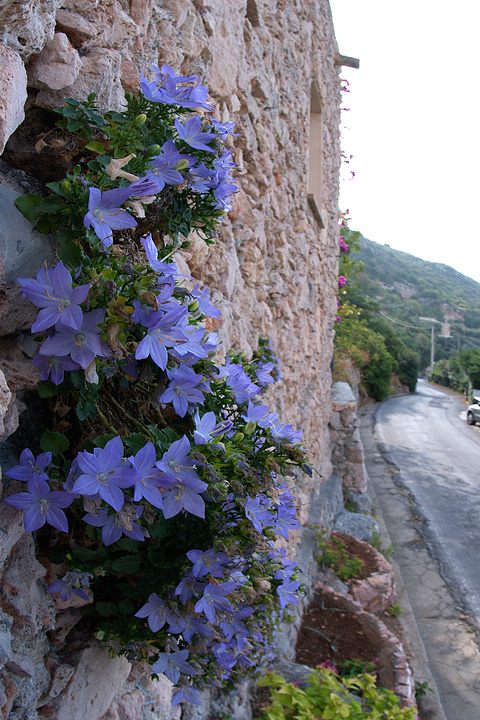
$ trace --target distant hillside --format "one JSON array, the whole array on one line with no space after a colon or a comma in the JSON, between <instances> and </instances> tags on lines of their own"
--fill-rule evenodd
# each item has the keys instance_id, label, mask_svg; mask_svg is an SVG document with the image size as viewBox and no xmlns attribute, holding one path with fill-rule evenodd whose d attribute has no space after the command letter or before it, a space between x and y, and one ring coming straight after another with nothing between
<instances>
[{"instance_id":1,"label":"distant hillside","mask_svg":"<svg viewBox=\"0 0 480 720\"><path fill-rule=\"evenodd\" d=\"M434 318L442 323L436 332L438 338L436 358L447 357L463 348L480 348L480 284L444 264L425 261L412 255L392 249L389 245L382 245L362 237L360 250L353 255L353 259L364 261L363 272L354 280L362 292L377 303L381 311L398 321L416 326L429 325L418 318L423 317Z\"/></svg>"}]
</instances>

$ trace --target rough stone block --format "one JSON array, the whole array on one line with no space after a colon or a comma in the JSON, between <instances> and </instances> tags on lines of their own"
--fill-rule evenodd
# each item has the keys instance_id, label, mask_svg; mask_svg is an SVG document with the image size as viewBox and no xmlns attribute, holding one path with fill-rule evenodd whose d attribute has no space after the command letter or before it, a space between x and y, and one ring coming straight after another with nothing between
<instances>
[{"instance_id":1,"label":"rough stone block","mask_svg":"<svg viewBox=\"0 0 480 720\"><path fill-rule=\"evenodd\" d=\"M329 422L331 427L337 430L344 427L343 426L341 421L340 412L338 411L333 411L330 417L330 421Z\"/></svg>"},{"instance_id":2,"label":"rough stone block","mask_svg":"<svg viewBox=\"0 0 480 720\"><path fill-rule=\"evenodd\" d=\"M47 42L53 37L55 25L55 12L61 0L16 0L12 2L0 2L0 25L1 41L14 50L16 50L25 62L33 55L39 53Z\"/></svg>"},{"instance_id":3,"label":"rough stone block","mask_svg":"<svg viewBox=\"0 0 480 720\"><path fill-rule=\"evenodd\" d=\"M0 155L3 151L7 140L24 119L24 107L27 97L27 76L20 54L0 44Z\"/></svg>"},{"instance_id":4,"label":"rough stone block","mask_svg":"<svg viewBox=\"0 0 480 720\"><path fill-rule=\"evenodd\" d=\"M130 670L130 665L125 657L110 658L107 649L96 645L91 645L82 651L71 680L66 690L53 701L48 707L52 709L53 716L67 720L98 720L107 712L115 697L122 689L128 677Z\"/></svg>"},{"instance_id":5,"label":"rough stone block","mask_svg":"<svg viewBox=\"0 0 480 720\"><path fill-rule=\"evenodd\" d=\"M5 430L4 423L4 419L7 413L8 407L12 397L11 393L6 382L5 375L0 368L0 437L2 436Z\"/></svg>"},{"instance_id":6,"label":"rough stone block","mask_svg":"<svg viewBox=\"0 0 480 720\"><path fill-rule=\"evenodd\" d=\"M372 517L344 511L335 518L334 527L334 531L345 533L352 535L358 539L367 542L371 541L374 532L379 533L378 523Z\"/></svg>"},{"instance_id":7,"label":"rough stone block","mask_svg":"<svg viewBox=\"0 0 480 720\"><path fill-rule=\"evenodd\" d=\"M121 110L125 103L125 94L120 82L121 72L122 56L117 50L102 48L91 48L82 58L82 66L76 80L69 88L69 95L84 101L91 92L96 93L98 106L103 109ZM35 101L38 106L50 109L62 105L64 92L47 89L39 90Z\"/></svg>"},{"instance_id":8,"label":"rough stone block","mask_svg":"<svg viewBox=\"0 0 480 720\"><path fill-rule=\"evenodd\" d=\"M94 39L99 34L99 28L95 23L91 22L77 12L64 8L58 8L56 15L56 26L58 31L66 34L74 47L79 47L86 42Z\"/></svg>"},{"instance_id":9,"label":"rough stone block","mask_svg":"<svg viewBox=\"0 0 480 720\"><path fill-rule=\"evenodd\" d=\"M32 62L29 67L28 78L29 86L37 88L49 88L53 90L58 90L71 86L76 79L82 65L82 61L77 51L72 46L66 34L58 32L51 41L47 43L42 51Z\"/></svg>"},{"instance_id":10,"label":"rough stone block","mask_svg":"<svg viewBox=\"0 0 480 720\"><path fill-rule=\"evenodd\" d=\"M11 645L11 628L13 621L11 617L0 610L0 664L4 664L10 660L12 654Z\"/></svg>"},{"instance_id":11,"label":"rough stone block","mask_svg":"<svg viewBox=\"0 0 480 720\"><path fill-rule=\"evenodd\" d=\"M362 445L360 443L350 442L345 444L344 448L345 452L345 457L348 462L355 463L364 463L364 454Z\"/></svg>"},{"instance_id":12,"label":"rough stone block","mask_svg":"<svg viewBox=\"0 0 480 720\"><path fill-rule=\"evenodd\" d=\"M356 405L356 399L349 384L345 382L337 382L333 384L331 394L332 407L338 411L351 406Z\"/></svg>"},{"instance_id":13,"label":"rough stone block","mask_svg":"<svg viewBox=\"0 0 480 720\"><path fill-rule=\"evenodd\" d=\"M53 255L53 242L46 236L41 234L34 230L32 225L19 211L14 204L19 194L10 189L0 185L0 215L2 219L0 226L0 257L3 263L6 281L11 284L16 277L28 277L38 270L44 261Z\"/></svg>"},{"instance_id":14,"label":"rough stone block","mask_svg":"<svg viewBox=\"0 0 480 720\"><path fill-rule=\"evenodd\" d=\"M343 408L340 412L342 423L344 427L348 427L352 426L355 420L356 416L356 405L352 407Z\"/></svg>"}]
</instances>

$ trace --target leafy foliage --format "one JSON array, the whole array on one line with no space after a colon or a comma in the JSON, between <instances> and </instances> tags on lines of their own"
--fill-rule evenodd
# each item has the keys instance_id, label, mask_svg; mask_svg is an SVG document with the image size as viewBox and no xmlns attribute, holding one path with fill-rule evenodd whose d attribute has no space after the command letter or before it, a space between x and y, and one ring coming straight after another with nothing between
<instances>
[{"instance_id":1,"label":"leafy foliage","mask_svg":"<svg viewBox=\"0 0 480 720\"><path fill-rule=\"evenodd\" d=\"M321 718L325 720L386 720L417 720L417 714L414 708L402 707L400 699L391 691L377 687L375 676L366 672L352 677L340 678L334 669L320 667L312 671L305 691L274 673L268 673L258 684L271 688L270 702L262 711L261 717L255 720L306 720L310 718Z\"/></svg>"},{"instance_id":2,"label":"leafy foliage","mask_svg":"<svg viewBox=\"0 0 480 720\"><path fill-rule=\"evenodd\" d=\"M341 232L340 241L341 253L339 263L342 280L339 296L339 314L335 340L334 371L334 380L349 380L348 373L344 378L342 370L347 359L359 370L367 393L376 400L382 400L389 395L392 372L397 372L401 380L413 391L416 385L420 360L418 352L404 337L400 337L396 327L388 319L381 315L381 307L375 298L366 294L361 280L368 271L364 262L357 260L361 245L360 233L350 231L345 216L341 222Z\"/></svg>"},{"instance_id":3,"label":"leafy foliage","mask_svg":"<svg viewBox=\"0 0 480 720\"><path fill-rule=\"evenodd\" d=\"M332 533L328 538L325 531L317 529L316 534L319 547L320 553L317 559L320 564L333 569L340 579L345 581L349 579L358 577L364 566L364 561L360 558L351 554L347 549L344 541L342 537L336 533Z\"/></svg>"},{"instance_id":4,"label":"leafy foliage","mask_svg":"<svg viewBox=\"0 0 480 720\"><path fill-rule=\"evenodd\" d=\"M48 587L65 601L81 598L94 637L109 644L110 653L150 663L152 675L163 673L176 685L173 704L186 700L200 705L199 689L235 681L267 662L274 648L277 628L301 590L295 565L273 541L297 528L295 500L282 479L298 471L312 472L300 443L302 433L281 422L259 398L265 387L281 377L269 340L261 338L252 359L233 351L222 365L217 356L219 338L205 327L220 322L221 312L210 303L208 291L180 273L172 257L193 227L209 243L236 187L230 177L231 161L226 139L234 124L198 119L181 123L183 115L199 105L209 110L206 88L164 66L151 84L142 79L143 95L129 96L126 111L100 113L91 94L85 102L67 98L52 136L67 143L77 165L62 181L48 184L50 195L20 198L17 205L41 232L56 232L59 261L54 268L42 267L34 278L20 279L24 295L40 309L32 328L38 348L32 362L41 370L39 393L50 405L51 421L41 440L38 458L27 448L6 475L25 484L27 490L8 496L7 503L23 510L26 532L37 531L40 551L66 572Z\"/></svg>"}]
</instances>

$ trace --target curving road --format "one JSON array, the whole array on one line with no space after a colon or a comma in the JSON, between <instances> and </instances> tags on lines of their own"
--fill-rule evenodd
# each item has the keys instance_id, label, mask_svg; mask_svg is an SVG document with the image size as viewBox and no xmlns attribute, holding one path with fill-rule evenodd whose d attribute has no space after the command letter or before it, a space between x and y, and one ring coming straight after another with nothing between
<instances>
[{"instance_id":1,"label":"curving road","mask_svg":"<svg viewBox=\"0 0 480 720\"><path fill-rule=\"evenodd\" d=\"M472 620L480 629L480 427L466 425L466 404L458 397L419 381L416 394L393 399L382 404L376 414L376 436L382 452L400 471L399 481L412 493L421 514L427 522L431 550L440 562L444 577L460 596L472 615Z\"/></svg>"},{"instance_id":2,"label":"curving road","mask_svg":"<svg viewBox=\"0 0 480 720\"><path fill-rule=\"evenodd\" d=\"M466 422L466 403L457 395L420 381L415 394L393 398L375 407L364 409L361 429L368 471L377 506L381 512L394 547L394 557L404 583L398 600L404 608L404 628L407 644L414 653L412 660L417 681L428 680L435 689L435 698L427 693L427 708L421 708L421 718L441 720L480 720L480 652L478 639L480 627L480 426L468 426ZM419 634L422 643L417 643L415 633Z\"/></svg>"}]
</instances>

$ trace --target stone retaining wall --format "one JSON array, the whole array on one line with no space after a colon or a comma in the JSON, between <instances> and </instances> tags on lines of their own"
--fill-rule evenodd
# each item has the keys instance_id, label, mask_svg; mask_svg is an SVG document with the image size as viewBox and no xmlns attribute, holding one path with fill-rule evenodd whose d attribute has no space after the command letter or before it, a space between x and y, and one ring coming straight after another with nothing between
<instances>
[{"instance_id":1,"label":"stone retaining wall","mask_svg":"<svg viewBox=\"0 0 480 720\"><path fill-rule=\"evenodd\" d=\"M341 475L342 483L344 490L350 490L359 495L367 492L367 479L364 461L364 454L359 431L360 422L357 416L357 401L348 383L344 382L337 382L332 387L332 413L330 419L330 434L332 446L332 463L334 468Z\"/></svg>"},{"instance_id":2,"label":"stone retaining wall","mask_svg":"<svg viewBox=\"0 0 480 720\"><path fill-rule=\"evenodd\" d=\"M212 298L224 314L218 332L225 346L254 350L260 334L271 338L282 367L283 380L268 401L282 419L304 429L306 446L316 471L313 478L296 478L301 520L305 522L331 471L328 423L330 416L330 366L336 305L340 85L329 0L0 0L0 151L5 145L0 173L2 225L0 232L0 404L1 462L5 468L15 463L26 438L38 434L41 417L32 392L39 378L32 364L28 330L36 313L13 282L17 273L30 275L52 251L48 239L37 236L13 208L14 193L28 192L47 180L56 162L54 149L34 145L54 120L51 111L66 96L84 98L93 90L103 108L120 108L126 91L136 90L141 69L150 74L150 63L171 65L177 72L202 75L211 92L218 120L236 120L235 154L240 188L214 247L193 236L193 246L178 259L182 267L211 289ZM3 503L0 510L2 578L0 601L0 661L3 665L0 707L3 718L35 720L39 718L149 720L154 718L207 717L219 708L211 698L200 716L192 709L169 708L170 681L152 682L137 674L124 659L109 660L103 648L64 643L65 635L77 620L78 610L70 607L59 615L52 598L45 595L44 567L36 560L33 539L25 535L19 513ZM321 168L321 186L315 206L308 199L309 153L316 152ZM313 87L322 122L321 143L310 148L310 120ZM229 717L248 717L246 694L231 695Z\"/></svg>"}]
</instances>

